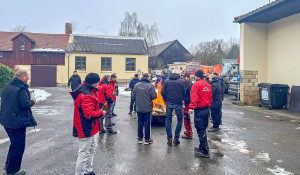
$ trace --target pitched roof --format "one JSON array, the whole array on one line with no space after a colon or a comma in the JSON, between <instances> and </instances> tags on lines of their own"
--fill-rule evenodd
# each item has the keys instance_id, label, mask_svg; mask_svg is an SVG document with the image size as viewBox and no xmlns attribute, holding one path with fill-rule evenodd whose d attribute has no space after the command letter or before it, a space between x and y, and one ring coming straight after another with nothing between
<instances>
[{"instance_id":1,"label":"pitched roof","mask_svg":"<svg viewBox=\"0 0 300 175\"><path fill-rule=\"evenodd\" d=\"M172 41L171 41L164 43L156 45L149 46L149 57L155 57L159 55L161 53L176 41L178 40L174 40Z\"/></svg>"},{"instance_id":2,"label":"pitched roof","mask_svg":"<svg viewBox=\"0 0 300 175\"><path fill-rule=\"evenodd\" d=\"M23 34L33 41L35 41L35 45L34 47L35 49L40 48L46 48L59 49L66 50L68 41L69 39L69 35L63 34L50 34L36 33L24 32L21 34ZM0 30L0 51L12 51L13 43L12 39L22 33L18 32L1 32Z\"/></svg>"},{"instance_id":3,"label":"pitched roof","mask_svg":"<svg viewBox=\"0 0 300 175\"><path fill-rule=\"evenodd\" d=\"M289 16L300 13L300 1L298 0L277 0L270 3L250 12L240 16L234 17L234 22L239 23L247 22L264 23L269 23Z\"/></svg>"},{"instance_id":4,"label":"pitched roof","mask_svg":"<svg viewBox=\"0 0 300 175\"><path fill-rule=\"evenodd\" d=\"M146 42L144 38L132 37L123 37L111 36L89 35L82 35L74 34L70 36L73 37L68 45L67 50L69 52L86 52L104 54L122 54L143 55L148 55L148 47Z\"/></svg>"}]
</instances>

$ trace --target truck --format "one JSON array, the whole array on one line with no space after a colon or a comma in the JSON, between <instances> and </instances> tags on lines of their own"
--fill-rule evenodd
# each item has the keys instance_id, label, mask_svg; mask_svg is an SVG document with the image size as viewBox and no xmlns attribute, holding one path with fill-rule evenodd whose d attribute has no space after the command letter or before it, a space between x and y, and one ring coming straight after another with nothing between
<instances>
[{"instance_id":1,"label":"truck","mask_svg":"<svg viewBox=\"0 0 300 175\"><path fill-rule=\"evenodd\" d=\"M223 66L222 71L220 75L223 79L224 93L228 93L229 87L229 82L235 77L239 74L239 67L238 60L236 59L227 59L222 61Z\"/></svg>"}]
</instances>

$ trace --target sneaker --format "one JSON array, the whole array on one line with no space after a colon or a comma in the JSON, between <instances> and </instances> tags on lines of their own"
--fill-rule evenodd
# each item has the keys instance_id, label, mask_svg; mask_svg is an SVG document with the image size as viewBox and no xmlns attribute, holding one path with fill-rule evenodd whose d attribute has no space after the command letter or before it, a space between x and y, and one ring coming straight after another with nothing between
<instances>
[{"instance_id":1,"label":"sneaker","mask_svg":"<svg viewBox=\"0 0 300 175\"><path fill-rule=\"evenodd\" d=\"M92 173L86 174L83 175L96 175L93 171Z\"/></svg>"},{"instance_id":2,"label":"sneaker","mask_svg":"<svg viewBox=\"0 0 300 175\"><path fill-rule=\"evenodd\" d=\"M169 139L167 143L168 146L172 146L172 139Z\"/></svg>"},{"instance_id":3,"label":"sneaker","mask_svg":"<svg viewBox=\"0 0 300 175\"><path fill-rule=\"evenodd\" d=\"M117 115L118 114L112 113L112 116L116 117Z\"/></svg>"},{"instance_id":4,"label":"sneaker","mask_svg":"<svg viewBox=\"0 0 300 175\"><path fill-rule=\"evenodd\" d=\"M145 139L144 145L148 145L153 143L153 139L149 138L151 139Z\"/></svg>"},{"instance_id":5,"label":"sneaker","mask_svg":"<svg viewBox=\"0 0 300 175\"><path fill-rule=\"evenodd\" d=\"M138 138L138 144L143 144L143 139Z\"/></svg>"},{"instance_id":6,"label":"sneaker","mask_svg":"<svg viewBox=\"0 0 300 175\"><path fill-rule=\"evenodd\" d=\"M181 137L185 139L192 139L194 137L190 136L185 135L187 134L182 134L182 136Z\"/></svg>"},{"instance_id":7,"label":"sneaker","mask_svg":"<svg viewBox=\"0 0 300 175\"><path fill-rule=\"evenodd\" d=\"M132 111L131 111L127 114L131 115L132 113Z\"/></svg>"},{"instance_id":8,"label":"sneaker","mask_svg":"<svg viewBox=\"0 0 300 175\"><path fill-rule=\"evenodd\" d=\"M213 127L207 130L209 132L218 132L219 130L219 128L213 128Z\"/></svg>"},{"instance_id":9,"label":"sneaker","mask_svg":"<svg viewBox=\"0 0 300 175\"><path fill-rule=\"evenodd\" d=\"M175 138L173 142L174 146L176 146L180 144L180 142L178 138Z\"/></svg>"},{"instance_id":10,"label":"sneaker","mask_svg":"<svg viewBox=\"0 0 300 175\"><path fill-rule=\"evenodd\" d=\"M138 112L134 111L133 110L133 114L136 114Z\"/></svg>"},{"instance_id":11,"label":"sneaker","mask_svg":"<svg viewBox=\"0 0 300 175\"><path fill-rule=\"evenodd\" d=\"M117 134L117 131L116 131L112 129L108 130L107 129L107 134L110 135Z\"/></svg>"},{"instance_id":12,"label":"sneaker","mask_svg":"<svg viewBox=\"0 0 300 175\"><path fill-rule=\"evenodd\" d=\"M105 129L103 129L99 131L99 134L103 134L107 132Z\"/></svg>"},{"instance_id":13,"label":"sneaker","mask_svg":"<svg viewBox=\"0 0 300 175\"><path fill-rule=\"evenodd\" d=\"M208 158L211 156L209 154L205 154L198 150L200 149L196 148L195 147L195 151L193 152L195 152L195 156L198 157Z\"/></svg>"},{"instance_id":14,"label":"sneaker","mask_svg":"<svg viewBox=\"0 0 300 175\"><path fill-rule=\"evenodd\" d=\"M25 175L26 173L27 172L23 169L22 169L17 172L13 174L6 173L8 174L5 175Z\"/></svg>"}]
</instances>

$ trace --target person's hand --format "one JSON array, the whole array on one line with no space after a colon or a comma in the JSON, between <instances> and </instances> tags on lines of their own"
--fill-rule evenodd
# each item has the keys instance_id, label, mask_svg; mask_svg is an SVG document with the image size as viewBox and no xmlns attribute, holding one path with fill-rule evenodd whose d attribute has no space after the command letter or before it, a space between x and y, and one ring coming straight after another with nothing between
<instances>
[{"instance_id":1,"label":"person's hand","mask_svg":"<svg viewBox=\"0 0 300 175\"><path fill-rule=\"evenodd\" d=\"M36 103L36 99L35 98L31 98L32 102L33 100L35 104Z\"/></svg>"},{"instance_id":2,"label":"person's hand","mask_svg":"<svg viewBox=\"0 0 300 175\"><path fill-rule=\"evenodd\" d=\"M194 112L194 110L193 109L189 109L188 113L191 114L195 113Z\"/></svg>"},{"instance_id":3,"label":"person's hand","mask_svg":"<svg viewBox=\"0 0 300 175\"><path fill-rule=\"evenodd\" d=\"M103 118L106 114L106 111L102 111L103 113Z\"/></svg>"}]
</instances>

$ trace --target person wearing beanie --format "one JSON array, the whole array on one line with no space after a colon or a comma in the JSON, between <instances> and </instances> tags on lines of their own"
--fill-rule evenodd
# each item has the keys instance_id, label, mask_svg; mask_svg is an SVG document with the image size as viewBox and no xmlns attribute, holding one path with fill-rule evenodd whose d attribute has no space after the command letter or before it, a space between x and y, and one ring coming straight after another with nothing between
<instances>
[{"instance_id":1,"label":"person wearing beanie","mask_svg":"<svg viewBox=\"0 0 300 175\"><path fill-rule=\"evenodd\" d=\"M193 85L191 91L191 102L189 106L190 108L188 113L191 114L195 113L194 115L194 119L195 127L197 131L200 142L200 143L199 147L196 147L194 151L195 152L195 156L200 157L208 158L210 157L209 153L209 149L207 141L207 135L206 130L208 126L209 113L209 109L211 105L212 101L212 89L210 85L204 80L203 72L200 70L195 73L196 82Z\"/></svg>"},{"instance_id":2,"label":"person wearing beanie","mask_svg":"<svg viewBox=\"0 0 300 175\"><path fill-rule=\"evenodd\" d=\"M188 113L189 109L189 105L191 101L190 94L191 96L191 89L193 85L193 84L190 80L190 74L186 73L183 75L184 81L184 88L185 92L184 103L184 125L186 130L182 136L182 138L188 139L192 139L193 138L192 125L191 118L189 114Z\"/></svg>"},{"instance_id":3,"label":"person wearing beanie","mask_svg":"<svg viewBox=\"0 0 300 175\"><path fill-rule=\"evenodd\" d=\"M136 106L135 102L133 98L133 94L134 86L138 83L140 82L139 77L139 75L137 74L135 74L133 79L131 80L129 84L129 88L131 89L131 96L130 109L129 114L132 114L133 111L136 112Z\"/></svg>"},{"instance_id":4,"label":"person wearing beanie","mask_svg":"<svg viewBox=\"0 0 300 175\"><path fill-rule=\"evenodd\" d=\"M109 86L110 80L110 75L104 75L97 88L98 88L97 99L98 97L99 105L100 109L108 107L107 106L107 97L106 93L108 84ZM106 133L106 131L104 127L103 121L105 117L101 117L103 118L100 118L100 129L101 129L99 133L102 134ZM107 107L104 107L105 106Z\"/></svg>"},{"instance_id":5,"label":"person wearing beanie","mask_svg":"<svg viewBox=\"0 0 300 175\"><path fill-rule=\"evenodd\" d=\"M107 106L107 111L106 109L107 114L105 118L105 126L107 130L107 134L116 134L118 133L114 130L113 130L112 126L116 124L112 123L112 115L113 117L112 109L113 105L116 100L116 82L117 76L114 74L112 74L110 79L110 83L108 85L106 90Z\"/></svg>"},{"instance_id":6,"label":"person wearing beanie","mask_svg":"<svg viewBox=\"0 0 300 175\"><path fill-rule=\"evenodd\" d=\"M167 145L171 147L173 143L175 147L176 146L180 144L179 138L182 127L183 115L183 106L185 94L184 88L184 84L182 80L180 80L180 72L177 70L173 70L171 76L170 74L169 80L165 81L165 82L162 89L161 94L166 104L166 123L167 141L168 139ZM175 132L174 141L172 144L172 126L171 128L172 122L172 113L174 109L177 117L177 126Z\"/></svg>"},{"instance_id":7,"label":"person wearing beanie","mask_svg":"<svg viewBox=\"0 0 300 175\"><path fill-rule=\"evenodd\" d=\"M118 115L114 113L114 109L116 105L116 100L115 100L112 106L112 116L115 117ZM116 93L116 96L118 96L119 92L118 86L118 82L116 80L115 85L115 87L116 91L115 89ZM116 73L113 73L113 75L117 76Z\"/></svg>"},{"instance_id":8,"label":"person wearing beanie","mask_svg":"<svg viewBox=\"0 0 300 175\"><path fill-rule=\"evenodd\" d=\"M97 88L100 78L98 74L94 73L91 73L87 75L83 84L75 89L71 94L75 102L74 111L73 136L78 138L79 149L78 154L75 171L75 175L94 174L93 169L93 160L96 150L98 142L100 126L99 123L99 118L100 118L106 115L106 111L101 111L97 98L97 93L98 89Z\"/></svg>"}]
</instances>

